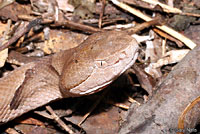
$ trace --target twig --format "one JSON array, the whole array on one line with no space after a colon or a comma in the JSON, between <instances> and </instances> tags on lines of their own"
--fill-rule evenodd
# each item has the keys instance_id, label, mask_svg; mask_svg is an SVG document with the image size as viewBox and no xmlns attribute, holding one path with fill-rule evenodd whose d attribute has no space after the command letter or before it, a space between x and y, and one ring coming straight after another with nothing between
<instances>
[{"instance_id":1,"label":"twig","mask_svg":"<svg viewBox=\"0 0 200 134\"><path fill-rule=\"evenodd\" d=\"M64 130L70 134L74 134L74 133L62 120L58 117L50 106L46 106L46 108L50 113L52 117Z\"/></svg>"},{"instance_id":2,"label":"twig","mask_svg":"<svg viewBox=\"0 0 200 134\"><path fill-rule=\"evenodd\" d=\"M86 25L80 23L76 23L72 21L68 20L62 21L56 21L55 24L50 24L54 21L47 19L42 19L41 24L47 24L47 23L51 25L49 26L56 27L60 26L63 27L67 27L72 29L79 30L91 33L94 33L99 32L104 30L100 29ZM35 17L24 15L18 15L18 19L19 18L23 20L27 20L30 21L34 19L35 19Z\"/></svg>"},{"instance_id":3,"label":"twig","mask_svg":"<svg viewBox=\"0 0 200 134\"><path fill-rule=\"evenodd\" d=\"M141 24L134 26L136 27L132 27L128 29L127 30L128 34L131 34L129 35L134 34L142 30L151 26L158 25L159 24L160 26L159 20L155 19L155 20L148 21Z\"/></svg>"},{"instance_id":4,"label":"twig","mask_svg":"<svg viewBox=\"0 0 200 134\"><path fill-rule=\"evenodd\" d=\"M76 23L72 21L66 20L65 21L59 22L60 21L56 22L55 23L55 24L50 25L53 26L62 26L74 29L85 31L90 33L94 33L98 32L103 31L103 30L96 28L86 25L80 23Z\"/></svg>"},{"instance_id":5,"label":"twig","mask_svg":"<svg viewBox=\"0 0 200 134\"><path fill-rule=\"evenodd\" d=\"M193 49L196 45L195 43L188 38L181 34L171 28L164 25L160 26L155 26L158 28L164 31L174 37L181 41L187 46L191 49ZM152 19L152 18L144 14L140 11L129 6L128 5L118 1L119 0L111 0L114 4L118 6L127 11L128 11L133 14L146 21L151 21Z\"/></svg>"},{"instance_id":6,"label":"twig","mask_svg":"<svg viewBox=\"0 0 200 134\"><path fill-rule=\"evenodd\" d=\"M150 0L140 0L145 2L156 6L157 5L161 6L165 12L172 13L182 13L182 11L180 9L174 8L159 2L160 1Z\"/></svg>"},{"instance_id":7,"label":"twig","mask_svg":"<svg viewBox=\"0 0 200 134\"><path fill-rule=\"evenodd\" d=\"M102 20L105 8L106 2L105 0L101 0L102 2L102 9L100 13L98 26L100 29L102 25Z\"/></svg>"},{"instance_id":8,"label":"twig","mask_svg":"<svg viewBox=\"0 0 200 134\"><path fill-rule=\"evenodd\" d=\"M177 39L172 36L171 36L164 32L156 28L152 28L154 29L152 30L161 36L176 43L179 47L182 47L184 45L182 41L181 43L181 41Z\"/></svg>"},{"instance_id":9,"label":"twig","mask_svg":"<svg viewBox=\"0 0 200 134\"><path fill-rule=\"evenodd\" d=\"M144 1L144 2L152 4L156 6L157 5L161 6L165 12L169 13L173 13L183 15L196 17L200 17L200 14L190 13L185 13L180 10L180 9L169 6L158 1L152 0L142 0L140 1Z\"/></svg>"},{"instance_id":10,"label":"twig","mask_svg":"<svg viewBox=\"0 0 200 134\"><path fill-rule=\"evenodd\" d=\"M154 7L158 5L161 7L163 12L176 14L183 15L187 16L200 17L200 14L192 13L184 12L181 10L177 8L175 8L171 6L167 5L156 0L143 0L137 1L139 0L135 0L129 1L131 0L123 0L123 2L133 5L137 6L151 10L155 10L155 9L150 7L149 4L153 5ZM142 4L139 2L143 2ZM159 11L161 11L160 9Z\"/></svg>"},{"instance_id":11,"label":"twig","mask_svg":"<svg viewBox=\"0 0 200 134\"><path fill-rule=\"evenodd\" d=\"M35 111L33 112L39 115L48 119L52 119L54 118L50 115L49 114L49 113L41 111Z\"/></svg>"},{"instance_id":12,"label":"twig","mask_svg":"<svg viewBox=\"0 0 200 134\"><path fill-rule=\"evenodd\" d=\"M6 48L16 41L26 33L33 27L41 23L41 19L38 19L34 20L27 24L25 24L16 30L16 33L11 37L13 38L9 39L9 41L4 44L1 44L0 47L0 51Z\"/></svg>"},{"instance_id":13,"label":"twig","mask_svg":"<svg viewBox=\"0 0 200 134\"><path fill-rule=\"evenodd\" d=\"M97 106L101 101L104 97L105 95L108 91L109 90L104 90L100 97L99 99L98 97L98 99L89 110L87 114L84 115L83 119L79 122L78 126L82 126L81 125L87 118Z\"/></svg>"},{"instance_id":14,"label":"twig","mask_svg":"<svg viewBox=\"0 0 200 134\"><path fill-rule=\"evenodd\" d=\"M132 103L136 103L139 107L141 104L140 103L131 97L127 95L128 97L128 101Z\"/></svg>"},{"instance_id":15,"label":"twig","mask_svg":"<svg viewBox=\"0 0 200 134\"><path fill-rule=\"evenodd\" d=\"M116 29L127 29L135 26L135 24L133 21L132 23L124 24L118 24L104 27L103 29L109 30Z\"/></svg>"},{"instance_id":16,"label":"twig","mask_svg":"<svg viewBox=\"0 0 200 134\"><path fill-rule=\"evenodd\" d=\"M36 17L28 15L18 15L17 17L22 20L31 21L36 19L39 17ZM54 20L46 19L42 18L41 23L42 24L49 24L54 22Z\"/></svg>"},{"instance_id":17,"label":"twig","mask_svg":"<svg viewBox=\"0 0 200 134\"><path fill-rule=\"evenodd\" d=\"M110 104L117 107L127 110L129 109L129 106L125 104L120 103L116 103L112 101L105 101L105 103Z\"/></svg>"}]
</instances>

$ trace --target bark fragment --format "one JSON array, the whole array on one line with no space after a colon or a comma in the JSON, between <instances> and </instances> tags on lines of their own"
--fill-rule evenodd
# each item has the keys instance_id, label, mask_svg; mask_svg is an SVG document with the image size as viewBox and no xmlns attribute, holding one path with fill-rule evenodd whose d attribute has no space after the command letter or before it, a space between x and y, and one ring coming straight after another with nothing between
<instances>
[{"instance_id":1,"label":"bark fragment","mask_svg":"<svg viewBox=\"0 0 200 134\"><path fill-rule=\"evenodd\" d=\"M200 63L200 47L198 46L193 50L179 63L175 66L174 70L170 72L166 78L158 87L155 94L153 96L148 102L144 104L139 107L131 107L126 120L119 131L120 134L127 134L131 133L138 134L143 133L147 134L160 133L158 134L167 133L175 133L179 131L185 131L190 130L195 131L194 127L196 126L199 120L200 110L199 108L200 104L197 104L191 111L187 113L185 120L185 125L184 123L185 128L182 130L178 129L178 119L181 114L188 104L200 95L200 67L199 69Z\"/></svg>"}]
</instances>

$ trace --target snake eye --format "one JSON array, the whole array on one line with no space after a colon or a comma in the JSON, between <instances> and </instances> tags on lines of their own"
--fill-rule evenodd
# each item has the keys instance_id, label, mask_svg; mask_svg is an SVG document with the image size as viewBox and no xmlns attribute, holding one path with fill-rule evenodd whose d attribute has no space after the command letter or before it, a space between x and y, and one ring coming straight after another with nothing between
<instances>
[{"instance_id":1,"label":"snake eye","mask_svg":"<svg viewBox=\"0 0 200 134\"><path fill-rule=\"evenodd\" d=\"M107 64L107 62L105 61L100 60L102 61L96 61L96 65L98 68L105 67Z\"/></svg>"}]
</instances>

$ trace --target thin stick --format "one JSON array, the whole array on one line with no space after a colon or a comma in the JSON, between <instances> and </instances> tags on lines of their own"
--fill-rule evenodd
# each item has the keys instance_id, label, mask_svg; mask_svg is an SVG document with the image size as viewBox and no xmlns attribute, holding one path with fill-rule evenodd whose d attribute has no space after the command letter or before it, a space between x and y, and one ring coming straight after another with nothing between
<instances>
[{"instance_id":1,"label":"thin stick","mask_svg":"<svg viewBox=\"0 0 200 134\"><path fill-rule=\"evenodd\" d=\"M5 44L0 44L0 51L8 47L9 46L21 37L26 33L33 27L41 23L41 19L36 19L32 21L27 24L28 23L21 24L21 27L18 27L18 28L15 34L14 33L14 37L13 35Z\"/></svg>"},{"instance_id":2,"label":"thin stick","mask_svg":"<svg viewBox=\"0 0 200 134\"><path fill-rule=\"evenodd\" d=\"M96 28L91 26L82 24L80 23L76 23L72 21L68 20L62 21L57 21L53 24L50 24L50 23L54 22L53 21L48 19L42 19L41 25L42 24L49 24L53 27L61 26L63 27L67 27L73 29L79 30L91 33L94 33L103 31L103 29ZM30 21L34 19L35 19L35 17L24 15L18 15L18 19L19 18L23 20L26 20Z\"/></svg>"},{"instance_id":3,"label":"thin stick","mask_svg":"<svg viewBox=\"0 0 200 134\"><path fill-rule=\"evenodd\" d=\"M105 0L101 0L102 4L102 7L99 19L98 27L101 28L102 24L102 21L104 13L106 2Z\"/></svg>"},{"instance_id":4,"label":"thin stick","mask_svg":"<svg viewBox=\"0 0 200 134\"><path fill-rule=\"evenodd\" d=\"M94 110L104 97L105 95L108 91L109 90L104 90L100 97L98 99L89 110L87 114L86 113L80 122L79 122L78 126L82 126L81 125L87 118Z\"/></svg>"},{"instance_id":5,"label":"thin stick","mask_svg":"<svg viewBox=\"0 0 200 134\"><path fill-rule=\"evenodd\" d=\"M169 6L158 1L152 0L140 0L146 2L147 3L155 5L154 6L158 5L162 7L165 12L169 13L173 13L183 15L192 16L196 17L200 17L200 14L190 13L185 13L180 10L180 9Z\"/></svg>"},{"instance_id":6,"label":"thin stick","mask_svg":"<svg viewBox=\"0 0 200 134\"><path fill-rule=\"evenodd\" d=\"M133 97L128 96L128 101L132 103L136 103L139 107L141 104L139 102L132 98Z\"/></svg>"},{"instance_id":7,"label":"thin stick","mask_svg":"<svg viewBox=\"0 0 200 134\"><path fill-rule=\"evenodd\" d=\"M179 9L175 8L174 8L159 2L160 1L148 0L140 0L150 4L157 5L161 6L163 9L164 10L169 13L179 13L179 14L183 12Z\"/></svg>"},{"instance_id":8,"label":"thin stick","mask_svg":"<svg viewBox=\"0 0 200 134\"><path fill-rule=\"evenodd\" d=\"M191 49L193 49L196 45L195 43L188 38L181 34L171 28L164 25L160 26L155 26L158 28L164 31L174 37L181 41L187 46ZM128 11L133 14L146 21L151 21L152 19L152 18L144 14L140 11L129 6L128 5L118 1L119 0L111 0L114 4L127 11Z\"/></svg>"},{"instance_id":9,"label":"thin stick","mask_svg":"<svg viewBox=\"0 0 200 134\"><path fill-rule=\"evenodd\" d=\"M129 35L134 34L135 34L140 31L142 31L142 30L151 26L157 25L160 24L158 20L155 19L155 20L148 21L141 24L137 25L134 27L129 28L125 31L127 31Z\"/></svg>"},{"instance_id":10,"label":"thin stick","mask_svg":"<svg viewBox=\"0 0 200 134\"><path fill-rule=\"evenodd\" d=\"M75 22L68 20L63 21L62 22L60 21L55 22L55 24L50 25L53 26L63 26L68 27L74 29L76 29L89 32L90 33L94 33L98 32L103 31L103 30L93 27L79 23L75 23Z\"/></svg>"},{"instance_id":11,"label":"thin stick","mask_svg":"<svg viewBox=\"0 0 200 134\"><path fill-rule=\"evenodd\" d=\"M46 106L46 108L50 113L52 117L64 130L70 134L74 134L74 133L62 120L58 117L50 106Z\"/></svg>"},{"instance_id":12,"label":"thin stick","mask_svg":"<svg viewBox=\"0 0 200 134\"><path fill-rule=\"evenodd\" d=\"M104 103L110 104L119 108L121 108L127 110L129 109L129 106L125 104L120 103L116 103L112 101L104 101Z\"/></svg>"},{"instance_id":13,"label":"thin stick","mask_svg":"<svg viewBox=\"0 0 200 134\"><path fill-rule=\"evenodd\" d=\"M162 31L156 28L152 28L154 29L152 30L161 36L176 43L179 47L182 47L184 45L182 41L181 43L181 41L177 39Z\"/></svg>"}]
</instances>

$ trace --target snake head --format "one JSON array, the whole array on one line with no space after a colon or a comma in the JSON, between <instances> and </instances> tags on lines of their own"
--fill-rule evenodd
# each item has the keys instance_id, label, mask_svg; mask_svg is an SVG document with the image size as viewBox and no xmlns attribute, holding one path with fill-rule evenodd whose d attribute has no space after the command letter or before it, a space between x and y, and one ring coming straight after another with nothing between
<instances>
[{"instance_id":1,"label":"snake head","mask_svg":"<svg viewBox=\"0 0 200 134\"><path fill-rule=\"evenodd\" d=\"M137 49L138 51L138 44L135 39L126 33L121 31L108 31L106 32L96 33L87 38L76 50L71 57L65 64L63 68L59 83L60 89L64 96L70 96L72 97L86 95L98 92L99 91L108 85L112 82L125 71L134 64L137 58L138 54Z\"/></svg>"}]
</instances>

